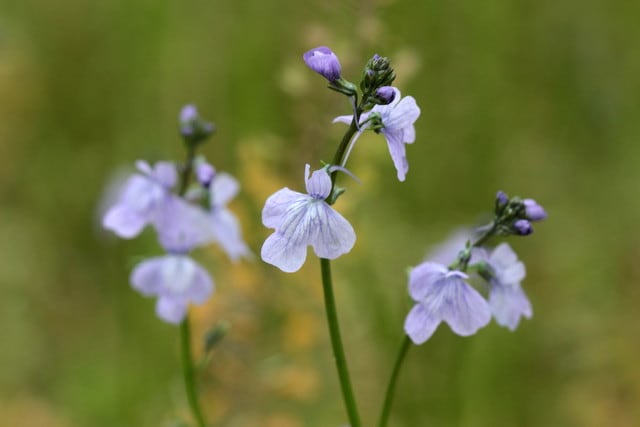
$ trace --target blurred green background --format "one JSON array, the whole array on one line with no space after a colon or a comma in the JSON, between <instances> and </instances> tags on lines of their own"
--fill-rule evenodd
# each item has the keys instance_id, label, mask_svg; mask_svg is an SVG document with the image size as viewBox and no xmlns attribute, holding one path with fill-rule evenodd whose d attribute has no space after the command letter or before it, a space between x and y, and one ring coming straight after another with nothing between
<instances>
[{"instance_id":1,"label":"blurred green background","mask_svg":"<svg viewBox=\"0 0 640 427\"><path fill-rule=\"evenodd\" d=\"M406 183L398 183L382 137L366 136L356 146L349 165L364 184L345 181L349 191L336 206L353 224L359 238L353 252L333 263L338 304L354 383L365 425L373 425L410 304L406 292L406 267L419 263L429 249L457 227L486 218L498 189L539 200L550 214L531 237L510 241L528 267L524 286L534 305L534 317L513 333L493 323L466 340L442 326L427 343L410 351L399 385L391 426L640 426L640 220L640 26L639 1L415 1L373 0L304 3L287 0L154 1L2 0L0 6L0 425L10 427L167 426L188 415L179 369L178 330L154 317L152 300L143 298L128 286L128 273L140 257L162 253L149 230L135 241L119 241L99 228L99 203L114 172L138 159L182 159L183 151L176 131L180 106L192 102L220 129L203 151L218 169L231 172L243 183L243 191L231 207L241 218L246 239L256 254L269 231L260 224L260 211L267 196L282 186L302 190L303 163L330 159L344 127L330 124L332 117L350 112L344 98L326 89L324 80L303 65L301 53L317 45L329 45L340 56L345 77L356 81L366 60L376 53L392 58L403 95L413 94L422 110L415 144L408 147L410 169ZM233 326L201 378L205 410L213 426L327 427L346 423L326 332L318 266L312 256L300 272L290 276L260 261L232 264L216 249L197 254L217 279L217 292L210 302L193 310L196 338L221 319Z\"/></svg>"}]
</instances>

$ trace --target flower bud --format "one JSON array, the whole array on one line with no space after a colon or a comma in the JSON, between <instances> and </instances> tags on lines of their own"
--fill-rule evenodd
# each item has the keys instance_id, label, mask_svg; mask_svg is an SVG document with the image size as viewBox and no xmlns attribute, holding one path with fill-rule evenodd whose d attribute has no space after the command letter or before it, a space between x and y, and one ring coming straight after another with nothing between
<instances>
[{"instance_id":1,"label":"flower bud","mask_svg":"<svg viewBox=\"0 0 640 427\"><path fill-rule=\"evenodd\" d=\"M388 58L380 56L376 53L368 62L365 67L362 80L360 86L364 94L373 94L379 88L386 86L390 86L395 78L395 73Z\"/></svg>"},{"instance_id":2,"label":"flower bud","mask_svg":"<svg viewBox=\"0 0 640 427\"><path fill-rule=\"evenodd\" d=\"M512 226L513 229L516 235L517 234L523 236L529 235L529 234L533 233L533 228L531 224L528 220L524 219L520 219L520 220L515 221Z\"/></svg>"},{"instance_id":3,"label":"flower bud","mask_svg":"<svg viewBox=\"0 0 640 427\"><path fill-rule=\"evenodd\" d=\"M508 202L509 200L507 194L502 191L498 191L496 195L496 205L497 207L501 207L505 206Z\"/></svg>"},{"instance_id":4,"label":"flower bud","mask_svg":"<svg viewBox=\"0 0 640 427\"><path fill-rule=\"evenodd\" d=\"M531 199L524 199L523 202L525 209L525 214L528 219L532 221L538 221L543 220L547 218L547 214L543 207L536 202L535 200Z\"/></svg>"},{"instance_id":5,"label":"flower bud","mask_svg":"<svg viewBox=\"0 0 640 427\"><path fill-rule=\"evenodd\" d=\"M391 86L382 86L376 90L376 98L381 105L385 105L389 104L394 101L395 95L395 89Z\"/></svg>"},{"instance_id":6,"label":"flower bud","mask_svg":"<svg viewBox=\"0 0 640 427\"><path fill-rule=\"evenodd\" d=\"M337 56L328 47L320 46L304 53L303 58L307 66L324 77L330 82L334 82L340 78L341 70L341 66Z\"/></svg>"},{"instance_id":7,"label":"flower bud","mask_svg":"<svg viewBox=\"0 0 640 427\"><path fill-rule=\"evenodd\" d=\"M208 188L210 185L214 177L216 172L214 167L208 163L203 161L196 166L195 174L198 181L203 187Z\"/></svg>"},{"instance_id":8,"label":"flower bud","mask_svg":"<svg viewBox=\"0 0 640 427\"><path fill-rule=\"evenodd\" d=\"M197 108L193 105L190 104L183 107L179 115L180 129L180 133L187 143L192 144L197 144L207 139L215 130L215 126L211 123L206 122L201 119L198 113Z\"/></svg>"}]
</instances>

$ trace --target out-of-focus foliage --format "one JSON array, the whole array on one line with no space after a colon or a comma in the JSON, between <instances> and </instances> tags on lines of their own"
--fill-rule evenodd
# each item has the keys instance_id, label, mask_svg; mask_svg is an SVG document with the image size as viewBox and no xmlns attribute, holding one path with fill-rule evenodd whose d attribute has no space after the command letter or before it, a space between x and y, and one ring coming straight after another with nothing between
<instances>
[{"instance_id":1,"label":"out-of-focus foliage","mask_svg":"<svg viewBox=\"0 0 640 427\"><path fill-rule=\"evenodd\" d=\"M336 205L355 227L358 239L353 252L334 263L337 298L355 387L366 424L374 423L409 305L404 272L456 226L487 219L496 189L538 199L550 214L530 238L511 241L529 271L524 286L534 304L534 317L512 333L493 324L466 340L441 327L430 341L409 353L392 415L393 426L635 426L640 422L640 286L640 160L640 3L620 1L367 1L313 2L239 0L163 2L154 1L4 0L0 10L0 425L28 427L168 426L188 413L179 373L178 330L156 319L152 303L129 289L128 272L140 257L161 252L151 232L132 242L118 241L98 228L98 202L115 170L138 159L178 159L183 155L177 132L177 114L181 105L192 101L220 130L203 151L218 168L236 174L244 189L231 208L240 215L248 242L256 254L269 231L260 225L260 210L266 197L281 186L302 190L302 165L330 159L343 127L329 124L334 116L350 112L344 98L325 89L326 82L303 65L302 51L327 44L339 55L345 76L356 81L366 60L376 52L393 58L402 94L415 96L422 109L416 143L408 147L410 170L405 183L398 183L382 137L364 136L351 155L350 166L364 185L344 181L349 190ZM230 264L220 252L198 254L217 280L217 293L208 304L193 311L197 338L222 319L232 326L202 374L203 406L215 426L321 427L341 425L346 419L338 391L323 314L319 270L312 257L299 274L287 275L261 262Z\"/></svg>"}]
</instances>

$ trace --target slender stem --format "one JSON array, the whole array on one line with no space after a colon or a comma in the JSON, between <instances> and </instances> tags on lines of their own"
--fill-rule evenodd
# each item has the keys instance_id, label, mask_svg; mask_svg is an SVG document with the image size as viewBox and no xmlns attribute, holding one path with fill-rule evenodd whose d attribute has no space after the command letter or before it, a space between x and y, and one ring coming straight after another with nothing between
<instances>
[{"instance_id":1,"label":"slender stem","mask_svg":"<svg viewBox=\"0 0 640 427\"><path fill-rule=\"evenodd\" d=\"M479 247L484 244L487 240L493 236L497 228L497 220L494 220L491 224L490 228L486 231L484 233L477 241L473 243L472 247Z\"/></svg>"},{"instance_id":2,"label":"slender stem","mask_svg":"<svg viewBox=\"0 0 640 427\"><path fill-rule=\"evenodd\" d=\"M349 127L344 135L337 149L332 162L333 165L342 165L342 160L345 153L353 136L358 130L355 115ZM331 173L332 185L335 184L336 177L338 172L337 170ZM356 111L358 116L361 114L359 107Z\"/></svg>"},{"instance_id":3,"label":"slender stem","mask_svg":"<svg viewBox=\"0 0 640 427\"><path fill-rule=\"evenodd\" d=\"M406 355L411 347L411 341L408 336L405 336L395 362L393 370L388 384L382 409L379 420L378 427L385 427L387 424L395 392L395 388L400 371Z\"/></svg>"},{"instance_id":4,"label":"slender stem","mask_svg":"<svg viewBox=\"0 0 640 427\"><path fill-rule=\"evenodd\" d=\"M193 166L195 155L195 148L194 144L187 144L187 156L185 164L180 177L180 186L178 192L179 196L183 196L187 189L190 181L191 175L193 171Z\"/></svg>"},{"instance_id":5,"label":"slender stem","mask_svg":"<svg viewBox=\"0 0 640 427\"><path fill-rule=\"evenodd\" d=\"M350 427L360 427L361 424L351 384L344 350L341 339L334 295L333 293L330 260L320 257L325 306L333 351L344 402L347 410L350 423Z\"/></svg>"},{"instance_id":6,"label":"slender stem","mask_svg":"<svg viewBox=\"0 0 640 427\"><path fill-rule=\"evenodd\" d=\"M190 322L188 312L180 325L181 333L181 350L183 370L183 375L187 397L192 414L197 423L198 427L207 427L198 401L195 381L194 376L195 371L191 349L191 341ZM178 192L180 196L184 195L188 187L191 177L195 155L195 144L187 144L187 152L186 161L180 177L180 186Z\"/></svg>"},{"instance_id":7,"label":"slender stem","mask_svg":"<svg viewBox=\"0 0 640 427\"><path fill-rule=\"evenodd\" d=\"M191 351L190 328L190 323L188 315L187 315L181 324L181 350L183 362L183 372L184 378L188 401L193 415L197 423L198 427L207 427L198 402L194 376L194 366Z\"/></svg>"}]
</instances>

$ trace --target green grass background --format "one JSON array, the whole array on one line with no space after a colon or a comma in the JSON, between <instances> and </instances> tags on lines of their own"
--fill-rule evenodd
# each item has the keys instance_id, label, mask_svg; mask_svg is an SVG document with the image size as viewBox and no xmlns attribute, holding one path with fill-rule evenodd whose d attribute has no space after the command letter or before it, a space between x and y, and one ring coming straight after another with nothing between
<instances>
[{"instance_id":1,"label":"green grass background","mask_svg":"<svg viewBox=\"0 0 640 427\"><path fill-rule=\"evenodd\" d=\"M513 1L375 0L316 2L233 0L165 2L161 1L4 0L0 2L0 426L31 427L171 426L188 415L179 372L178 330L153 316L153 303L130 289L127 275L140 257L161 253L151 231L132 242L119 241L99 229L98 206L113 171L138 159L181 159L183 152L176 132L179 107L192 101L220 130L203 152L219 168L240 178L244 190L231 207L240 216L247 241L256 255L269 231L259 223L265 197L284 185L301 191L304 163L330 159L344 127L329 124L334 116L350 112L346 101L303 65L301 53L317 45L330 45L341 58L345 78L357 81L366 60L375 53L390 57L397 69L397 87L416 98L422 110L415 144L408 147L410 169L406 183L398 183L383 140L373 134L360 140L349 163L363 185L344 180L349 190L336 207L352 222L359 238L352 253L334 262L336 292L355 389L366 426L374 425L408 308L405 271L458 226L487 218L497 189L537 199L550 214L531 237L510 241L528 267L524 286L533 303L534 317L513 333L493 323L469 339L458 338L444 325L427 343L410 351L399 385L391 426L640 426L640 187L640 3L620 0ZM217 293L206 306L193 311L196 339L220 319L228 321L232 328L201 377L202 403L213 426L336 427L346 423L326 332L317 262L311 256L301 272L290 276L258 260L232 265L219 250L198 253L217 280Z\"/></svg>"}]
</instances>

